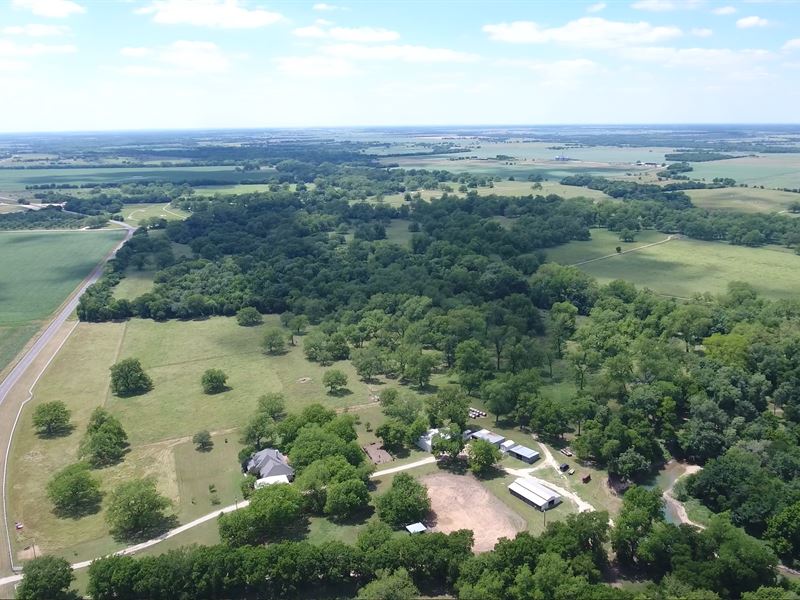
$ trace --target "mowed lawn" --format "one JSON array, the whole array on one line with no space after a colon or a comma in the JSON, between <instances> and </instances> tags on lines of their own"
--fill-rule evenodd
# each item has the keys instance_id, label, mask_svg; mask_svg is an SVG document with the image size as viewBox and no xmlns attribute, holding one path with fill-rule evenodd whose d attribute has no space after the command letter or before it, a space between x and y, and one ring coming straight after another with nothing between
<instances>
[{"instance_id":1,"label":"mowed lawn","mask_svg":"<svg viewBox=\"0 0 800 600\"><path fill-rule=\"evenodd\" d=\"M189 216L189 213L180 209L173 207L168 204L156 203L146 203L142 204L124 204L122 212L126 223L136 226L140 225L145 220L153 217L162 218L168 220L182 220Z\"/></svg>"},{"instance_id":2,"label":"mowed lawn","mask_svg":"<svg viewBox=\"0 0 800 600\"><path fill-rule=\"evenodd\" d=\"M12 360L42 324L43 320L53 313L79 284L124 235L122 230L51 232L0 232L0 330L0 371Z\"/></svg>"},{"instance_id":3,"label":"mowed lawn","mask_svg":"<svg viewBox=\"0 0 800 600\"><path fill-rule=\"evenodd\" d=\"M627 250L665 239L667 235L656 232L642 232L637 237L637 243L620 243L615 233L604 230L592 230L592 240L578 241L547 250L548 261L570 264L610 254L614 256L580 265L581 269L604 283L616 279L624 279L641 287L646 287L665 295L690 298L693 294L702 292L723 293L730 281L746 281L764 295L771 298L791 298L800 293L800 257L782 247L751 248L718 242L709 242L687 239L680 239L615 256L615 247L620 246Z\"/></svg>"},{"instance_id":4,"label":"mowed lawn","mask_svg":"<svg viewBox=\"0 0 800 600\"><path fill-rule=\"evenodd\" d=\"M769 189L763 189L751 187L747 188L731 188L696 190L690 190L686 192L696 206L710 210L727 210L752 213L764 213L785 212L790 204L794 202L800 202L800 194Z\"/></svg>"},{"instance_id":5,"label":"mowed lawn","mask_svg":"<svg viewBox=\"0 0 800 600\"><path fill-rule=\"evenodd\" d=\"M200 321L158 323L135 319L124 323L80 324L39 382L32 401L26 406L15 434L9 465L9 520L24 522L25 528L14 537L17 550L35 541L42 552L51 552L75 561L111 552L123 545L109 538L103 512L76 520L56 518L44 490L52 473L78 460L78 448L92 409L102 405L119 417L132 445L122 464L96 471L106 492L131 477L155 476L160 491L171 499L179 522L185 522L241 499L238 453L241 447L239 428L250 419L260 395L269 392L284 392L288 411L295 412L316 401L335 409L369 402L370 389L358 379L349 361L326 367L305 360L300 345L277 357L266 356L259 347L265 328L278 326L278 317L267 317L265 326L241 328L233 318L218 317ZM138 357L154 382L154 390L142 396L122 399L109 394L109 366L124 357ZM72 412L73 433L56 439L40 439L33 433L31 414L39 402L63 400ZM207 368L220 368L228 374L230 390L210 397L202 392L200 378ZM324 370L336 367L349 375L349 395L330 397L321 383ZM189 438L203 428L213 432L214 448L208 453L196 451ZM306 384L298 381L302 378L311 378Z\"/></svg>"}]
</instances>

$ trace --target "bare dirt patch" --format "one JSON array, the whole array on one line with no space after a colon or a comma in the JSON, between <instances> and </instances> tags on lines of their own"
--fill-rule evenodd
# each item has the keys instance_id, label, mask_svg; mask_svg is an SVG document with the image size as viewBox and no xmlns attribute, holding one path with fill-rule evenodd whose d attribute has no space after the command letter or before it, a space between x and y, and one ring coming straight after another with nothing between
<instances>
[{"instance_id":1,"label":"bare dirt patch","mask_svg":"<svg viewBox=\"0 0 800 600\"><path fill-rule=\"evenodd\" d=\"M526 529L526 521L487 490L471 475L462 476L445 473L436 473L420 479L428 488L435 520L433 530L448 533L461 529L471 529L474 533L474 552L490 551L501 537L513 538L520 531Z\"/></svg>"}]
</instances>

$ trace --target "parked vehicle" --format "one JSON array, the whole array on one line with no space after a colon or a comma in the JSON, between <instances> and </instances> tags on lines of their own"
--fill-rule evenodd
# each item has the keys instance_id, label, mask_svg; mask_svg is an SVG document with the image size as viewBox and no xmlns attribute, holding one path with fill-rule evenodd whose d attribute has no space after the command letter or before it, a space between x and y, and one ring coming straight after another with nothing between
<instances>
[{"instance_id":1,"label":"parked vehicle","mask_svg":"<svg viewBox=\"0 0 800 600\"><path fill-rule=\"evenodd\" d=\"M559 467L559 468L561 472L565 472L569 470L570 468L568 464L566 463L562 463Z\"/></svg>"}]
</instances>

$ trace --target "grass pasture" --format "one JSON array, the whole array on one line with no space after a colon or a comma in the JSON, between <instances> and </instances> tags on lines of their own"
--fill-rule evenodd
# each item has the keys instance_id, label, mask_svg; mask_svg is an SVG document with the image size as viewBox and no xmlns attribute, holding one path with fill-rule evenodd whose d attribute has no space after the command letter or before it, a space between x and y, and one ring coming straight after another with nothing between
<instances>
[{"instance_id":1,"label":"grass pasture","mask_svg":"<svg viewBox=\"0 0 800 600\"><path fill-rule=\"evenodd\" d=\"M658 293L670 296L687 297L703 292L723 293L729 282L739 280L748 282L764 295L771 298L791 298L800 293L800 257L782 247L751 248L720 243L686 239L678 239L665 243L580 265L581 269L604 283L617 279L624 279L641 287L647 287ZM615 253L616 245L628 250L668 237L657 232L642 232L634 243L620 243L615 233L604 230L592 230L592 239L588 241L577 241L548 250L548 261L570 264Z\"/></svg>"},{"instance_id":2,"label":"grass pasture","mask_svg":"<svg viewBox=\"0 0 800 600\"><path fill-rule=\"evenodd\" d=\"M162 218L168 220L182 220L189 216L189 213L178 208L172 207L168 204L151 204L125 204L121 211L127 223L134 226L138 226L145 220L153 217Z\"/></svg>"},{"instance_id":3,"label":"grass pasture","mask_svg":"<svg viewBox=\"0 0 800 600\"><path fill-rule=\"evenodd\" d=\"M54 312L109 251L124 237L121 230L59 232L55 231L41 232L25 231L0 233L0 331L0 370L6 367L41 326L46 318Z\"/></svg>"},{"instance_id":4,"label":"grass pasture","mask_svg":"<svg viewBox=\"0 0 800 600\"><path fill-rule=\"evenodd\" d=\"M763 189L751 187L747 188L736 187L732 188L693 190L686 191L696 206L709 210L726 210L751 213L770 213L786 211L791 203L800 201L800 194L769 189Z\"/></svg>"},{"instance_id":5,"label":"grass pasture","mask_svg":"<svg viewBox=\"0 0 800 600\"><path fill-rule=\"evenodd\" d=\"M315 401L337 409L369 402L370 389L359 380L348 361L334 365L348 374L350 395L330 397L320 382L325 368L305 360L299 345L280 356L266 357L258 347L266 327L277 326L277 317L267 317L265 325L252 328L239 327L234 319L220 317L199 321L159 323L135 319L124 323L80 324L35 388L34 399L26 406L14 438L9 464L9 519L25 523L25 530L14 540L19 549L34 539L42 552L56 553L74 561L112 552L122 546L109 537L102 512L76 520L55 518L44 490L52 473L76 461L80 442L90 414L96 406L104 406L120 418L132 445L123 463L96 472L106 493L122 480L142 476L155 476L160 491L171 499L180 522L185 522L241 498L239 487L241 479L237 457L240 448L238 428L249 420L259 396L270 391L286 393L288 410L294 412ZM121 357L138 357L154 381L154 389L143 396L122 399L110 395L108 368ZM54 439L39 439L33 432L30 416L38 403L57 399L64 401L72 412L73 433ZM213 396L203 394L199 379L207 368L220 368L228 374L230 390ZM197 452L189 439L202 428L213 432L214 448L210 453ZM212 502L211 484L215 485L218 504ZM312 378L307 384L297 382L302 377Z\"/></svg>"},{"instance_id":6,"label":"grass pasture","mask_svg":"<svg viewBox=\"0 0 800 600\"><path fill-rule=\"evenodd\" d=\"M694 170L691 174L692 178L710 180L716 177L727 177L735 179L739 183L743 183L778 188L784 187L792 189L800 186L800 153L790 153L788 154L764 154L717 161L711 161L692 164Z\"/></svg>"}]
</instances>

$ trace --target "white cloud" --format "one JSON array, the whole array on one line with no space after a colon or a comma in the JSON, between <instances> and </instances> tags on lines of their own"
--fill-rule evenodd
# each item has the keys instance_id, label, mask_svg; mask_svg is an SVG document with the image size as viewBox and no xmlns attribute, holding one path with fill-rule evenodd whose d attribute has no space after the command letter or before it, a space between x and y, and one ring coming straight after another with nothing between
<instances>
[{"instance_id":1,"label":"white cloud","mask_svg":"<svg viewBox=\"0 0 800 600\"><path fill-rule=\"evenodd\" d=\"M127 47L120 50L121 54L128 58L146 59L147 63L127 65L121 69L123 73L130 75L150 76L163 75L185 75L223 73L229 69L234 58L224 52L213 42L179 40L165 47L156 49L141 47Z\"/></svg>"},{"instance_id":2,"label":"white cloud","mask_svg":"<svg viewBox=\"0 0 800 600\"><path fill-rule=\"evenodd\" d=\"M19 44L13 41L5 40L0 40L0 58L33 57L57 54L70 54L76 52L77 48L73 44L53 45L37 43L31 44Z\"/></svg>"},{"instance_id":3,"label":"white cloud","mask_svg":"<svg viewBox=\"0 0 800 600\"><path fill-rule=\"evenodd\" d=\"M724 7L719 7L712 10L713 14L722 16L735 14L738 10L732 6L722 6Z\"/></svg>"},{"instance_id":4,"label":"white cloud","mask_svg":"<svg viewBox=\"0 0 800 600\"><path fill-rule=\"evenodd\" d=\"M510 59L498 61L498 65L525 69L533 72L540 76L539 84L552 87L576 87L584 76L598 72L600 68L598 64L588 59L580 58L572 59L549 61L530 59Z\"/></svg>"},{"instance_id":5,"label":"white cloud","mask_svg":"<svg viewBox=\"0 0 800 600\"><path fill-rule=\"evenodd\" d=\"M638 48L627 48L620 51L623 57L633 61L656 63L663 66L677 68L695 68L720 72L728 72L739 73L746 76L748 72L752 73L760 64L773 59L775 55L767 50L757 49L735 50L724 48L684 48L662 47L642 47Z\"/></svg>"},{"instance_id":6,"label":"white cloud","mask_svg":"<svg viewBox=\"0 0 800 600\"><path fill-rule=\"evenodd\" d=\"M751 28L758 27L764 27L768 25L769 21L765 19L758 16L750 16L741 18L736 21L736 26L741 29Z\"/></svg>"},{"instance_id":7,"label":"white cloud","mask_svg":"<svg viewBox=\"0 0 800 600\"><path fill-rule=\"evenodd\" d=\"M154 0L150 5L136 9L135 14L151 15L154 22L159 24L174 25L178 24L229 29L250 29L268 26L283 19L280 13L268 11L260 8L249 9L241 5L239 0Z\"/></svg>"},{"instance_id":8,"label":"white cloud","mask_svg":"<svg viewBox=\"0 0 800 600\"><path fill-rule=\"evenodd\" d=\"M84 7L71 0L13 0L12 5L16 8L26 9L38 16L53 18L64 18L74 14L79 14L87 11Z\"/></svg>"},{"instance_id":9,"label":"white cloud","mask_svg":"<svg viewBox=\"0 0 800 600\"><path fill-rule=\"evenodd\" d=\"M782 50L787 51L800 50L800 38L796 38L788 41L782 46Z\"/></svg>"},{"instance_id":10,"label":"white cloud","mask_svg":"<svg viewBox=\"0 0 800 600\"><path fill-rule=\"evenodd\" d=\"M709 28L694 28L690 31L692 35L698 37L709 37L713 35L713 30Z\"/></svg>"},{"instance_id":11,"label":"white cloud","mask_svg":"<svg viewBox=\"0 0 800 600\"><path fill-rule=\"evenodd\" d=\"M0 56L0 72L19 71L23 71L27 69L29 65L24 61L13 59L7 59Z\"/></svg>"},{"instance_id":12,"label":"white cloud","mask_svg":"<svg viewBox=\"0 0 800 600\"><path fill-rule=\"evenodd\" d=\"M153 53L152 49L144 47L125 47L120 50L120 54L125 57L138 58L144 57L152 54Z\"/></svg>"},{"instance_id":13,"label":"white cloud","mask_svg":"<svg viewBox=\"0 0 800 600\"><path fill-rule=\"evenodd\" d=\"M292 31L295 36L306 38L327 38L344 42L371 43L377 43L395 41L400 38L400 33L382 28L364 27L351 28L337 27L326 29L321 23L317 22L317 24L311 26L299 28Z\"/></svg>"},{"instance_id":14,"label":"white cloud","mask_svg":"<svg viewBox=\"0 0 800 600\"><path fill-rule=\"evenodd\" d=\"M585 17L570 22L561 27L547 29L531 21L517 21L509 23L489 24L484 26L483 30L492 40L520 44L543 44L552 42L580 47L599 48L611 48L656 43L681 36L682 32L679 28L670 26L654 26L646 22L625 22L611 21L597 17Z\"/></svg>"},{"instance_id":15,"label":"white cloud","mask_svg":"<svg viewBox=\"0 0 800 600\"><path fill-rule=\"evenodd\" d=\"M324 12L327 11L346 10L342 7L325 3L317 3L313 5L312 9L316 11L320 11Z\"/></svg>"},{"instance_id":16,"label":"white cloud","mask_svg":"<svg viewBox=\"0 0 800 600\"><path fill-rule=\"evenodd\" d=\"M349 62L341 58L326 56L307 56L303 57L282 57L274 60L279 70L295 76L306 77L341 77L355 74L359 71Z\"/></svg>"},{"instance_id":17,"label":"white cloud","mask_svg":"<svg viewBox=\"0 0 800 600\"><path fill-rule=\"evenodd\" d=\"M4 35L17 35L33 37L42 37L63 35L70 31L68 27L59 25L39 24L28 24L19 26L9 26L5 27L1 30Z\"/></svg>"},{"instance_id":18,"label":"white cloud","mask_svg":"<svg viewBox=\"0 0 800 600\"><path fill-rule=\"evenodd\" d=\"M413 63L465 63L477 61L479 57L474 54L466 53L444 48L433 48L424 46L408 45L386 45L376 46L356 44L339 44L322 47L323 53L340 58L355 60L374 60L397 61Z\"/></svg>"},{"instance_id":19,"label":"white cloud","mask_svg":"<svg viewBox=\"0 0 800 600\"><path fill-rule=\"evenodd\" d=\"M633 9L655 12L664 12L676 10L687 10L694 9L702 4L703 0L639 0L631 5Z\"/></svg>"},{"instance_id":20,"label":"white cloud","mask_svg":"<svg viewBox=\"0 0 800 600\"><path fill-rule=\"evenodd\" d=\"M603 10L608 6L605 2L598 2L587 7L586 11L590 13L595 13L599 12Z\"/></svg>"}]
</instances>

